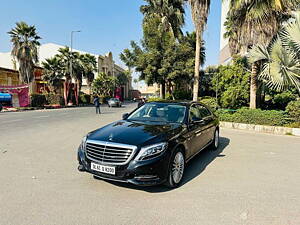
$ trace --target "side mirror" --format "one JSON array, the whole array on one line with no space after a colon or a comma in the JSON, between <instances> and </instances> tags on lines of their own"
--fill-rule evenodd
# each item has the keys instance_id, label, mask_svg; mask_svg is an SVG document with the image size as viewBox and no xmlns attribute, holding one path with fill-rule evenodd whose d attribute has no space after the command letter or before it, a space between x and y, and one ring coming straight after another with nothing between
<instances>
[{"instance_id":1,"label":"side mirror","mask_svg":"<svg viewBox=\"0 0 300 225\"><path fill-rule=\"evenodd\" d=\"M126 113L122 115L122 119L124 120L128 118L129 114L130 113Z\"/></svg>"}]
</instances>

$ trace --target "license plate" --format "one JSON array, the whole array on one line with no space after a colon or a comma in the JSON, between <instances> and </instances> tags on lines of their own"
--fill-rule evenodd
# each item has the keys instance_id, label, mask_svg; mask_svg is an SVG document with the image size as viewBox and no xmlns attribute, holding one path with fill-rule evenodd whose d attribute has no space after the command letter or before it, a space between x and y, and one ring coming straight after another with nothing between
<instances>
[{"instance_id":1,"label":"license plate","mask_svg":"<svg viewBox=\"0 0 300 225\"><path fill-rule=\"evenodd\" d=\"M91 169L96 171L104 173L109 174L115 175L115 167L110 166L106 166L94 163L91 163Z\"/></svg>"}]
</instances>

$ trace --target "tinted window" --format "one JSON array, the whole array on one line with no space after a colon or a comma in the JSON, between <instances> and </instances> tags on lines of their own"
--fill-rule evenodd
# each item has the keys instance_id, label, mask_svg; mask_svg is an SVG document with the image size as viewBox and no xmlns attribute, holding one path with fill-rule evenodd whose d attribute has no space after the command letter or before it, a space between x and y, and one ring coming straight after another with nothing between
<instances>
[{"instance_id":1,"label":"tinted window","mask_svg":"<svg viewBox=\"0 0 300 225\"><path fill-rule=\"evenodd\" d=\"M128 117L128 120L145 121L169 122L178 123L182 123L184 119L186 108L185 106L177 104L159 103L147 103L142 106L133 113Z\"/></svg>"},{"instance_id":2,"label":"tinted window","mask_svg":"<svg viewBox=\"0 0 300 225\"><path fill-rule=\"evenodd\" d=\"M194 121L201 120L201 115L199 110L197 106L196 105L192 105L190 108L190 114L189 116L191 121Z\"/></svg>"},{"instance_id":3,"label":"tinted window","mask_svg":"<svg viewBox=\"0 0 300 225\"><path fill-rule=\"evenodd\" d=\"M198 105L198 110L199 108L201 118L207 117L211 115L211 113L206 107L202 105Z\"/></svg>"},{"instance_id":4,"label":"tinted window","mask_svg":"<svg viewBox=\"0 0 300 225\"><path fill-rule=\"evenodd\" d=\"M201 105L198 105L198 107L200 114L201 118L207 117L211 115L211 112L205 107Z\"/></svg>"}]
</instances>

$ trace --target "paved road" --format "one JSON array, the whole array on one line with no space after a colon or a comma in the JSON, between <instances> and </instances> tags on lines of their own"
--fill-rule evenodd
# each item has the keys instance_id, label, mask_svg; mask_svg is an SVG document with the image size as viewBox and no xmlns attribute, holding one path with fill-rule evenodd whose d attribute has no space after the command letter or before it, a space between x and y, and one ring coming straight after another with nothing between
<instances>
[{"instance_id":1,"label":"paved road","mask_svg":"<svg viewBox=\"0 0 300 225\"><path fill-rule=\"evenodd\" d=\"M120 118L122 114L132 109L136 105L127 105L122 108L103 108L103 115L94 115L94 108L83 108L52 110L41 112L0 113L0 224L7 225L47 224L51 225L92 224L173 224L194 224L217 225L237 224L254 225L292 225L300 224L300 138L288 136L279 136L231 130L222 130L221 148L216 152L204 151L192 160L187 169L183 185L175 190L168 190L162 186L145 188L140 188L125 184L119 184L93 179L91 175L77 172L76 151L82 137L89 131Z\"/></svg>"}]
</instances>

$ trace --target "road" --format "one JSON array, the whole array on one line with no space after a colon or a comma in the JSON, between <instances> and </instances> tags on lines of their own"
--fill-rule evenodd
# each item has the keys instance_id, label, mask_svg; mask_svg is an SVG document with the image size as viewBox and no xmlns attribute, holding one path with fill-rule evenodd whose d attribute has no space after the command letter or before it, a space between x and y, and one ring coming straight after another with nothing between
<instances>
[{"instance_id":1,"label":"road","mask_svg":"<svg viewBox=\"0 0 300 225\"><path fill-rule=\"evenodd\" d=\"M82 137L88 132L110 122L120 119L122 114L132 110L136 105L130 104L120 108L102 108L102 115L96 115L93 108L79 108L11 113L0 113L0 225L32 224L37 225L108 224L112 225L117 224L178 224L183 225L194 224L217 225L237 224L250 225L295 225L300 223L300 138L289 136L280 136L232 130L221 129L221 146L217 152L204 151L192 160L186 170L183 185L175 190L170 190L162 186L141 188L126 184L121 184L94 179L90 174L77 172L76 152Z\"/></svg>"}]
</instances>

